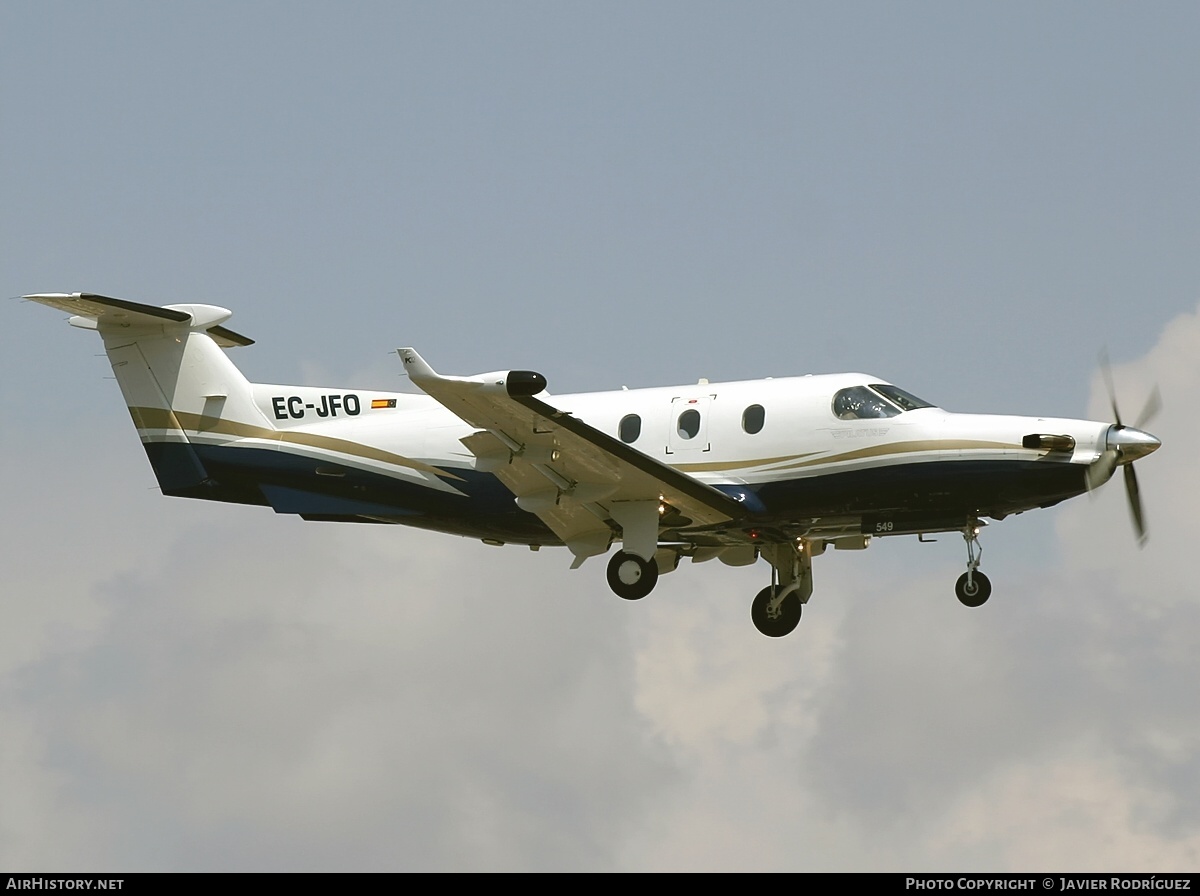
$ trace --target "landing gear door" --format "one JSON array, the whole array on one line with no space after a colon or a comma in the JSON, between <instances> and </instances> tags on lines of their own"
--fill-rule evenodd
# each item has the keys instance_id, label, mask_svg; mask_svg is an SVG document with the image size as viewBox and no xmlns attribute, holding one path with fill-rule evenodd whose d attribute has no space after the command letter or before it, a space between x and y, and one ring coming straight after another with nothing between
<instances>
[{"instance_id":1,"label":"landing gear door","mask_svg":"<svg viewBox=\"0 0 1200 896\"><path fill-rule=\"evenodd\" d=\"M712 396L707 395L694 398L676 398L672 400L672 410L669 425L666 451L668 455L689 455L703 453L711 450L708 432Z\"/></svg>"}]
</instances>

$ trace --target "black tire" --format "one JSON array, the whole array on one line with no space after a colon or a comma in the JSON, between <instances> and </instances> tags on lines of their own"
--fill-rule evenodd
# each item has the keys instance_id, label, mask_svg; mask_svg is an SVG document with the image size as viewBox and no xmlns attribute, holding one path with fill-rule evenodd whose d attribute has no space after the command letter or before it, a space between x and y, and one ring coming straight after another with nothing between
<instances>
[{"instance_id":1,"label":"black tire","mask_svg":"<svg viewBox=\"0 0 1200 896\"><path fill-rule=\"evenodd\" d=\"M607 571L608 583L615 594L626 600L638 600L648 595L655 587L658 577L657 565L653 559L648 561L635 554L622 551L618 551L610 560Z\"/></svg>"},{"instance_id":2,"label":"black tire","mask_svg":"<svg viewBox=\"0 0 1200 896\"><path fill-rule=\"evenodd\" d=\"M773 596L773 587L769 586L758 593L752 602L751 611L752 621L759 632L766 636L776 638L787 635L795 629L801 618L803 606L795 590L786 596L780 605L778 617L773 619L767 617L767 606Z\"/></svg>"},{"instance_id":3,"label":"black tire","mask_svg":"<svg viewBox=\"0 0 1200 896\"><path fill-rule=\"evenodd\" d=\"M992 588L990 581L986 575L977 570L973 574L973 584L968 587L968 574L964 572L956 582L955 591L960 602L967 607L978 607L984 604L990 596Z\"/></svg>"}]
</instances>

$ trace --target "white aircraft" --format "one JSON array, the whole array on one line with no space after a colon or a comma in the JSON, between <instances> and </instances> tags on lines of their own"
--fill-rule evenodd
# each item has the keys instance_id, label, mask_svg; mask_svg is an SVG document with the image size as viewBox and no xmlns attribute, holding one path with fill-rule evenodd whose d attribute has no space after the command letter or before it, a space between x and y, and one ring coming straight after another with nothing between
<instances>
[{"instance_id":1,"label":"white aircraft","mask_svg":"<svg viewBox=\"0 0 1200 896\"><path fill-rule=\"evenodd\" d=\"M621 543L608 564L608 584L622 599L641 599L685 557L745 566L764 558L771 567L771 581L751 602L751 619L761 633L775 638L793 631L813 590L812 559L827 549L864 549L874 537L959 531L966 541L967 568L955 585L959 601L974 608L988 600L992 585L979 569L983 521L1055 504L1103 484L1122 466L1136 534L1144 543L1146 532L1133 461L1159 448L1160 440L1140 429L1161 407L1156 389L1133 427L1124 425L1113 399L1114 422L950 413L874 376L855 373L549 396L541 374L518 369L464 377L441 376L412 348L398 349L405 371L425 394L249 383L221 350L254 342L222 326L232 312L209 304L154 306L80 293L29 295L23 298L70 313L70 324L98 332L161 488L166 495L262 505L309 520L397 523L479 538L488 544L565 545L574 556L573 568Z\"/></svg>"}]
</instances>

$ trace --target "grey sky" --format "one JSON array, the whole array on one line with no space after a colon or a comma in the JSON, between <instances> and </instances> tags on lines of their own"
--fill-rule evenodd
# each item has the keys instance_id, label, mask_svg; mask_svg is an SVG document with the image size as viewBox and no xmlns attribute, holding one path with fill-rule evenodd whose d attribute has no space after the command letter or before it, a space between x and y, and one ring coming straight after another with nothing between
<instances>
[{"instance_id":1,"label":"grey sky","mask_svg":"<svg viewBox=\"0 0 1200 896\"><path fill-rule=\"evenodd\" d=\"M96 341L34 305L6 304L0 416L0 867L50 869L432 868L1151 869L1200 868L1200 727L1194 719L1200 621L1188 551L1199 482L1187 447L1200 433L1187 414L1200 384L1200 116L1200 9L1193 4L570 4L8 3L0 7L0 238L4 293L88 290L145 302L209 301L235 310L231 326L259 343L231 354L252 380L392 387L403 382L392 348L409 343L449 374L522 366L546 373L552 392L855 369L872 371L950 409L1107 417L1094 358L1108 344L1128 418L1158 381L1167 409L1153 428L1166 447L1138 467L1152 530L1149 548L1136 552L1118 484L1098 497L988 527L983 560L996 594L975 613L953 600L962 541L895 539L817 561L815 595L796 634L775 644L752 630L747 606L765 570L684 565L638 606L612 597L596 560L571 573L565 552L504 550L408 530L306 524L262 510L161 498Z\"/></svg>"}]
</instances>

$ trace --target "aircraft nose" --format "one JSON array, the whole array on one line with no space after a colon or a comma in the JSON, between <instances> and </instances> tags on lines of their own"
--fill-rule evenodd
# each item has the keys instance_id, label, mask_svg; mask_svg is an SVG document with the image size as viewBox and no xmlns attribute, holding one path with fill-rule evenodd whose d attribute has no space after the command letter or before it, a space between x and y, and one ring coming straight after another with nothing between
<instances>
[{"instance_id":1,"label":"aircraft nose","mask_svg":"<svg viewBox=\"0 0 1200 896\"><path fill-rule=\"evenodd\" d=\"M1107 448L1116 451L1122 464L1134 461L1151 453L1161 447L1161 440L1149 433L1133 427L1114 425L1109 428L1107 436Z\"/></svg>"}]
</instances>

